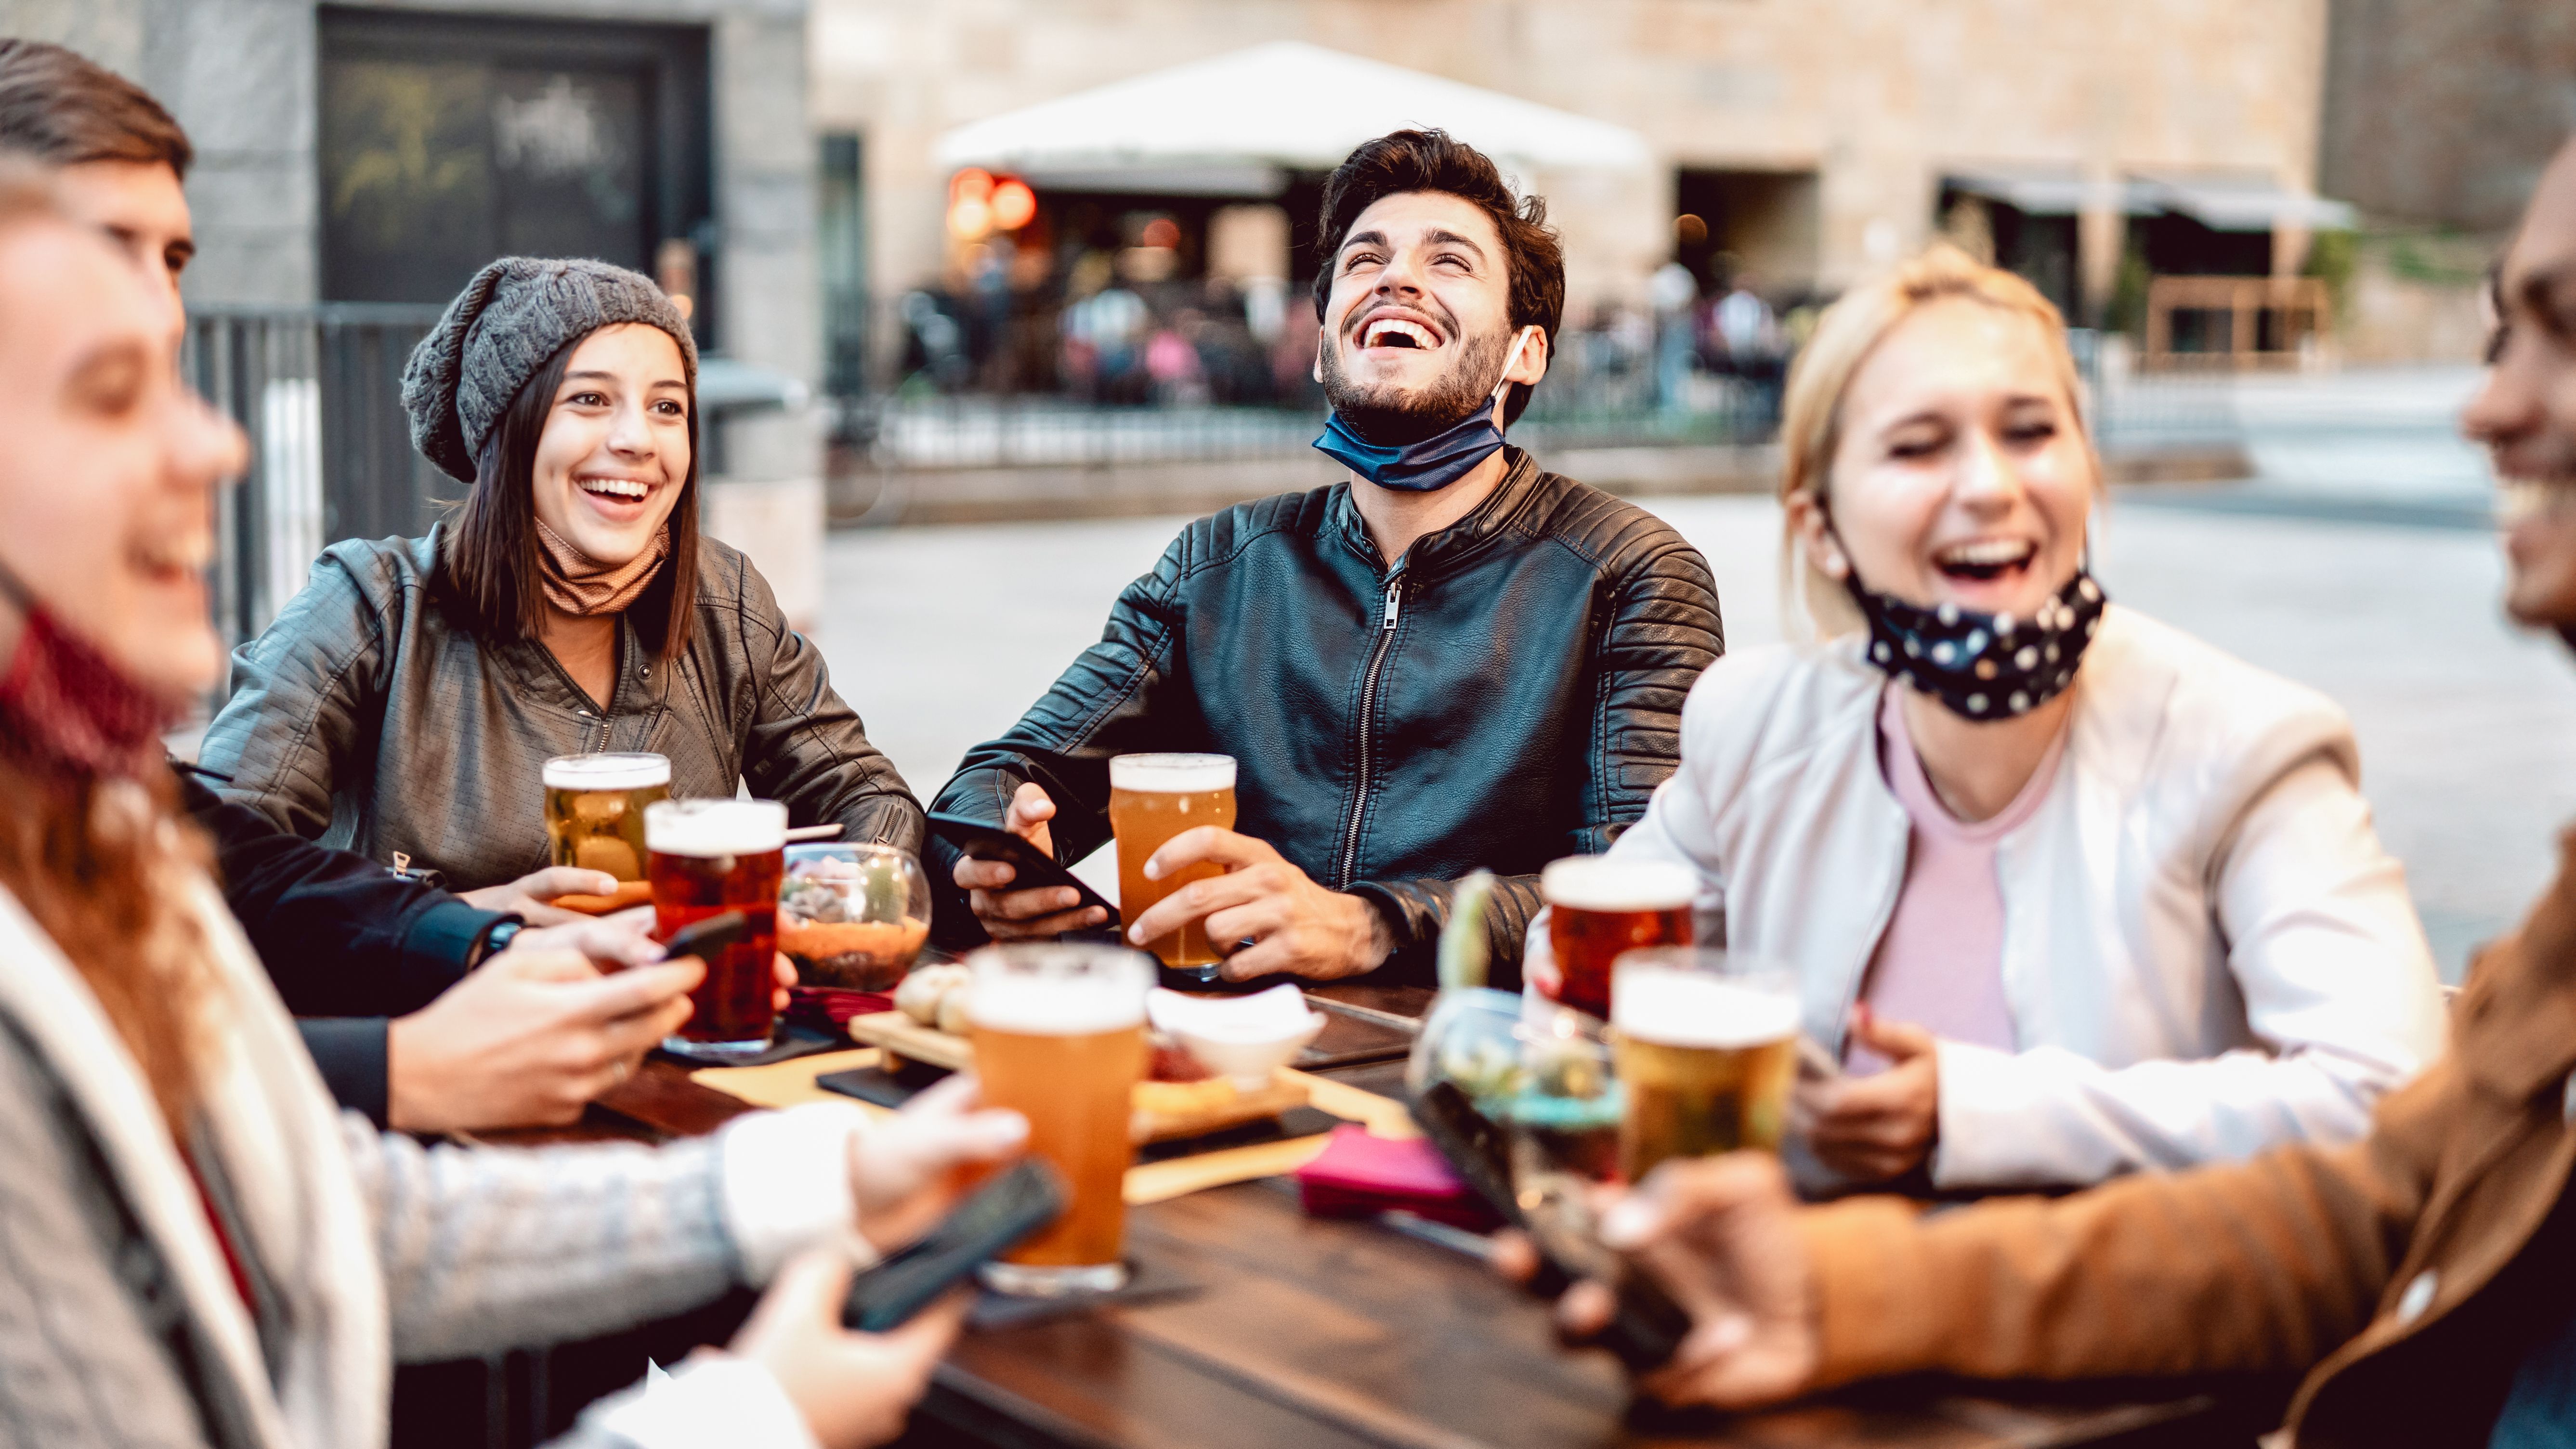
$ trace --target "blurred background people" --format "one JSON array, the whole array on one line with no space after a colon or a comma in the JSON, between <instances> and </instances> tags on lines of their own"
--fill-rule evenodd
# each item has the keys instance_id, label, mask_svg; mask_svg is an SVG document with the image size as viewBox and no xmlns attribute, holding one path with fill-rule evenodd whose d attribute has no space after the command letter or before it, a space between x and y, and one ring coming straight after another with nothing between
<instances>
[{"instance_id":1,"label":"blurred background people","mask_svg":"<svg viewBox=\"0 0 2576 1449\"><path fill-rule=\"evenodd\" d=\"M2576 1307L2564 1289L2576 1218L2568 1209L2571 1065L2576 1065L2576 837L2562 839L2559 875L2516 932L2482 954L2453 1013L2449 1054L2380 1104L2369 1141L2351 1149L2297 1142L2244 1164L2137 1177L2059 1201L2001 1201L1929 1217L1888 1198L1796 1209L1776 1168L1749 1156L1668 1165L1607 1214L1603 1234L1671 1287L1697 1321L1678 1358L1645 1382L1664 1398L1745 1407L1857 1378L1928 1370L1998 1378L2290 1372L2308 1375L2290 1406L2286 1442L2343 1449L2448 1444L2534 1449L2564 1444L2576 1415ZM2549 166L2497 275L2491 370L2461 419L2464 432L2488 448L2507 498L2508 614L2576 641L2576 144ZM1599 1327L1609 1300L1596 1286L1568 1296L1563 1315L1578 1331Z\"/></svg>"},{"instance_id":2,"label":"blurred background people","mask_svg":"<svg viewBox=\"0 0 2576 1449\"><path fill-rule=\"evenodd\" d=\"M921 847L921 808L830 683L820 653L786 623L766 582L743 555L699 532L696 349L686 320L651 280L605 263L507 258L484 267L412 356L403 387L415 445L447 474L474 485L462 507L423 538L336 544L267 632L235 653L233 694L207 732L200 761L225 794L311 839L340 828L351 849L384 860L399 852L468 890L520 876L546 863L541 774L549 756L644 750L669 757L676 797L732 797L739 783L788 805L794 824L841 823L845 840Z\"/></svg>"},{"instance_id":3,"label":"blurred background people","mask_svg":"<svg viewBox=\"0 0 2576 1449\"><path fill-rule=\"evenodd\" d=\"M2101 487L2057 310L2022 279L1941 247L1829 307L1788 385L1781 498L1807 610L1825 641L1740 652L1703 675L1683 711L1680 769L1610 856L1677 861L1697 871L1731 948L1795 967L1808 1031L1854 1073L1809 1089L1805 1140L1819 1162L1818 1185L1923 1178L1942 1189L2088 1183L2125 1171L2243 1157L2286 1140L2346 1141L2364 1132L2373 1099L2417 1070L2438 1046L2440 1007L2434 966L2402 875L2373 834L2349 720L2327 699L2107 600L2086 566L2088 527Z\"/></svg>"},{"instance_id":4,"label":"blurred background people","mask_svg":"<svg viewBox=\"0 0 2576 1449\"><path fill-rule=\"evenodd\" d=\"M679 1310L793 1263L730 1355L685 1364L651 1399L604 1403L576 1437L595 1443L646 1442L660 1418L716 1413L741 1442L866 1444L892 1435L957 1321L953 1305L883 1339L841 1331L837 1320L852 1247L823 1247L856 1224L886 1247L936 1209L953 1165L1012 1153L1026 1130L1011 1114L972 1113L962 1084L884 1130L836 1108L750 1116L713 1138L664 1149L435 1150L336 1115L274 995L204 876L205 844L174 816L159 732L222 668L202 581L216 488L243 464L243 437L180 386L160 283L59 212L35 178L0 181L0 732L0 1020L0 1148L9 1154L0 1217L10 1228L0 1381L12 1424L43 1425L43 1442L346 1446L384 1443L390 1362L559 1339ZM683 961L630 969L632 1010L701 969Z\"/></svg>"},{"instance_id":5,"label":"blurred background people","mask_svg":"<svg viewBox=\"0 0 2576 1449\"><path fill-rule=\"evenodd\" d=\"M1006 735L970 751L936 808L993 820L1071 863L1108 838L1109 757L1136 752L1215 752L1238 760L1236 829L1194 828L1157 851L1145 870L1156 879L1210 861L1229 873L1186 886L1125 926L1138 945L1202 920L1233 978L1280 972L1324 980L1378 970L1426 982L1455 878L1484 865L1505 876L1489 918L1497 962L1516 961L1540 866L1559 855L1598 850L1671 768L1672 712L1691 679L1723 649L1717 597L1701 556L1646 512L1548 472L1501 436L1545 372L1563 301L1562 263L1540 199L1517 200L1487 157L1437 132L1399 131L1356 149L1326 186L1322 223L1333 261L1313 290L1321 342L1314 364L1334 408L1322 449L1352 470L1349 483L1240 506L1193 524L1118 601L1104 635ZM932 872L966 891L975 934L1015 939L1107 924L1065 888L1012 890L1009 865L951 858Z\"/></svg>"}]
</instances>

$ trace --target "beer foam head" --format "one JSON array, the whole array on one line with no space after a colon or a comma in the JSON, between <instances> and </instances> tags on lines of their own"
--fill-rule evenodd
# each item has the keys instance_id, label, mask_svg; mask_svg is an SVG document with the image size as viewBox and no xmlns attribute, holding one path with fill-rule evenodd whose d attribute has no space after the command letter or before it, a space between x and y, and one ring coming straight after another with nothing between
<instances>
[{"instance_id":1,"label":"beer foam head","mask_svg":"<svg viewBox=\"0 0 2576 1449\"><path fill-rule=\"evenodd\" d=\"M1173 793L1204 793L1232 789L1236 784L1237 762L1233 757L1215 754L1133 754L1113 757L1110 761L1110 777L1113 788L1126 791Z\"/></svg>"},{"instance_id":2,"label":"beer foam head","mask_svg":"<svg viewBox=\"0 0 2576 1449\"><path fill-rule=\"evenodd\" d=\"M1622 964L1613 979L1612 1024L1619 1033L1635 1040L1679 1047L1744 1048L1783 1040L1798 1031L1800 1007L1790 992L1702 970Z\"/></svg>"},{"instance_id":3,"label":"beer foam head","mask_svg":"<svg viewBox=\"0 0 2576 1449\"><path fill-rule=\"evenodd\" d=\"M1675 862L1595 856L1579 856L1557 860L1544 867L1540 884L1543 899L1551 905L1601 912L1663 911L1688 908L1696 897L1698 884L1694 871Z\"/></svg>"},{"instance_id":4,"label":"beer foam head","mask_svg":"<svg viewBox=\"0 0 2576 1449\"><path fill-rule=\"evenodd\" d=\"M1142 1024L1154 976L1150 957L1118 947L1063 944L1024 944L980 949L966 959L972 975L967 1014L976 1025L1030 1035L1088 1035Z\"/></svg>"},{"instance_id":5,"label":"beer foam head","mask_svg":"<svg viewBox=\"0 0 2576 1449\"><path fill-rule=\"evenodd\" d=\"M558 757L547 761L542 776L546 788L572 790L617 790L668 785L671 767L666 757L651 753L606 753Z\"/></svg>"},{"instance_id":6,"label":"beer foam head","mask_svg":"<svg viewBox=\"0 0 2576 1449\"><path fill-rule=\"evenodd\" d=\"M788 817L786 806L774 801L719 800L658 801L645 809L646 847L659 854L704 858L756 854L783 849Z\"/></svg>"}]
</instances>

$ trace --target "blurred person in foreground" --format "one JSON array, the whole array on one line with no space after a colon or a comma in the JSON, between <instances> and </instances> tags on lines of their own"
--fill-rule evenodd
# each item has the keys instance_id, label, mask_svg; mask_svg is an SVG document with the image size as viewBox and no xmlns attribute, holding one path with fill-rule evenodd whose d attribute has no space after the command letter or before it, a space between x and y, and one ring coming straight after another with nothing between
<instances>
[{"instance_id":1,"label":"blurred person in foreground","mask_svg":"<svg viewBox=\"0 0 2576 1449\"><path fill-rule=\"evenodd\" d=\"M223 801L189 770L179 775L182 806L213 840L227 904L260 954L335 1098L379 1123L418 1133L568 1123L597 1092L628 1075L670 1019L671 998L608 982L578 959L538 947L568 947L613 970L661 957L639 922L595 923L548 903L559 894L613 889L602 873L553 867L458 898L350 853L325 849L281 830L257 810ZM0 149L51 171L57 197L74 219L102 230L128 256L180 328L179 277L196 250L182 183L194 153L179 124L141 88L57 45L0 39Z\"/></svg>"},{"instance_id":2,"label":"blurred person in foreground","mask_svg":"<svg viewBox=\"0 0 2576 1449\"><path fill-rule=\"evenodd\" d=\"M1736 653L1705 672L1682 710L1680 767L1609 857L1677 862L1696 872L1730 948L1796 969L1806 1034L1832 1047L1854 1075L1809 1089L1800 1137L1821 1170L1803 1174L1810 1189L1905 1180L1950 1191L2088 1184L2122 1172L2244 1157L2284 1141L2358 1138L2378 1095L2419 1070L2440 1045L2438 976L2402 876L2373 831L2349 717L2328 699L2107 599L2086 565L2100 480L2057 310L2026 281L1944 245L1834 303L1792 371L1783 430L1784 545L1820 640Z\"/></svg>"},{"instance_id":3,"label":"blurred person in foreground","mask_svg":"<svg viewBox=\"0 0 2576 1449\"><path fill-rule=\"evenodd\" d=\"M1426 981L1455 878L1482 864L1503 877L1488 916L1496 961L1508 974L1537 901L1536 873L1551 858L1599 851L1671 769L1675 712L1692 679L1723 649L1717 594L1701 556L1654 516L1557 474L1502 438L1545 372L1564 303L1563 257L1539 197L1517 199L1488 158L1439 132L1400 131L1359 146L1326 183L1321 224L1329 259L1315 281L1316 374L1333 409L1320 449L1350 470L1347 483L1237 506L1191 525L1116 603L1103 636L1009 732L969 752L935 808L1002 824L1070 864L1108 839L1109 757L1132 752L1216 752L1238 759L1236 828L1198 827L1172 838L1144 868L1149 879L1209 861L1229 872L1179 889L1126 927L1139 945L1203 919L1235 980L1276 972L1323 980L1385 969L1388 979ZM1107 924L1064 889L1012 890L1010 866L946 857L943 875L971 894L972 937L1024 938Z\"/></svg>"},{"instance_id":4,"label":"blurred person in foreground","mask_svg":"<svg viewBox=\"0 0 2576 1449\"><path fill-rule=\"evenodd\" d=\"M2006 1200L1929 1215L1885 1197L1801 1210L1774 1164L1748 1155L1667 1166L1609 1209L1602 1234L1678 1293L1697 1321L1678 1358L1645 1384L1664 1399L1746 1407L1865 1377L1930 1370L2001 1379L2304 1371L2288 1421L2300 1449L2442 1446L2555 1449L2576 1435L2576 1191L2576 830L2561 837L2559 876L2516 931L2481 953L2450 1016L2450 1051L2428 1071L2380 1101L2368 1139L2345 1147L2293 1143L2243 1164L2140 1176L2056 1201ZM2464 414L2463 430L2490 449L2507 500L2508 614L2576 642L2576 143L2551 163L2495 278L2490 372ZM1608 1299L1589 1284L1560 1304L1570 1328L1595 1329Z\"/></svg>"},{"instance_id":5,"label":"blurred person in foreground","mask_svg":"<svg viewBox=\"0 0 2576 1449\"><path fill-rule=\"evenodd\" d=\"M838 1107L748 1115L714 1136L660 1148L434 1149L336 1113L204 871L205 843L177 813L159 732L222 668L203 585L217 487L245 461L242 435L178 385L173 330L150 284L24 173L0 177L0 799L0 1104L0 1442L47 1446L154 1444L363 1449L386 1442L389 1370L397 1358L453 1357L601 1332L710 1301L739 1281L778 1279L729 1354L704 1353L656 1387L602 1402L570 1436L578 1444L866 1444L892 1437L959 1321L954 1302L885 1337L845 1333L838 1316L851 1261L902 1240L942 1208L955 1167L1010 1156L1026 1133L1015 1114L970 1111L971 1085L945 1091L881 1127ZM694 981L696 962L639 965L627 977Z\"/></svg>"}]
</instances>

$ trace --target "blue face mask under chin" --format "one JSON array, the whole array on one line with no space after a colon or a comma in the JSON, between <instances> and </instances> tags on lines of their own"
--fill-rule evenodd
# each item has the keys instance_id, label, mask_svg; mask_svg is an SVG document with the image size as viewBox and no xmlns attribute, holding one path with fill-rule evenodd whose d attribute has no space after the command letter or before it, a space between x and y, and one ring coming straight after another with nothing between
<instances>
[{"instance_id":1,"label":"blue face mask under chin","mask_svg":"<svg viewBox=\"0 0 2576 1449\"><path fill-rule=\"evenodd\" d=\"M1387 446L1373 445L1354 434L1336 413L1328 416L1326 430L1312 445L1378 486L1405 491L1435 491L1460 480L1505 444L1504 431L1494 422L1495 406L1510 383L1500 381L1486 402L1452 427L1410 444ZM1504 372L1509 373L1528 335L1524 328L1505 359Z\"/></svg>"}]
</instances>

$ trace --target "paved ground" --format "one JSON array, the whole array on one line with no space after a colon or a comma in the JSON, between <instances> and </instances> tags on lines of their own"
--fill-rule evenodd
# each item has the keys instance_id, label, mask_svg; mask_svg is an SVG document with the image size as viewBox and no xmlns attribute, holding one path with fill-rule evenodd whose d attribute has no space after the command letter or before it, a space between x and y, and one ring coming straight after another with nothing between
<instances>
[{"instance_id":1,"label":"paved ground","mask_svg":"<svg viewBox=\"0 0 2576 1449\"><path fill-rule=\"evenodd\" d=\"M2448 368L2252 380L2233 387L2233 409L2263 476L2231 486L2129 490L2108 507L2096 564L2113 595L2256 662L2322 688L2354 713L2364 754L2365 784L2388 845L2405 863L2445 969L2456 973L2471 945L2508 926L2549 875L2554 830L2576 814L2576 666L2555 641L2515 633L2497 612L2502 563L2485 519L2487 488L2482 459L2456 437L2452 421L2476 374ZM925 794L945 778L967 746L1003 728L1096 633L1116 590L1151 564L1181 518L844 532L829 542L830 603L822 643L878 740ZM1766 499L1685 497L1652 503L1709 556L1721 587L1730 638L1738 646L1779 638L1776 512Z\"/></svg>"}]
</instances>

